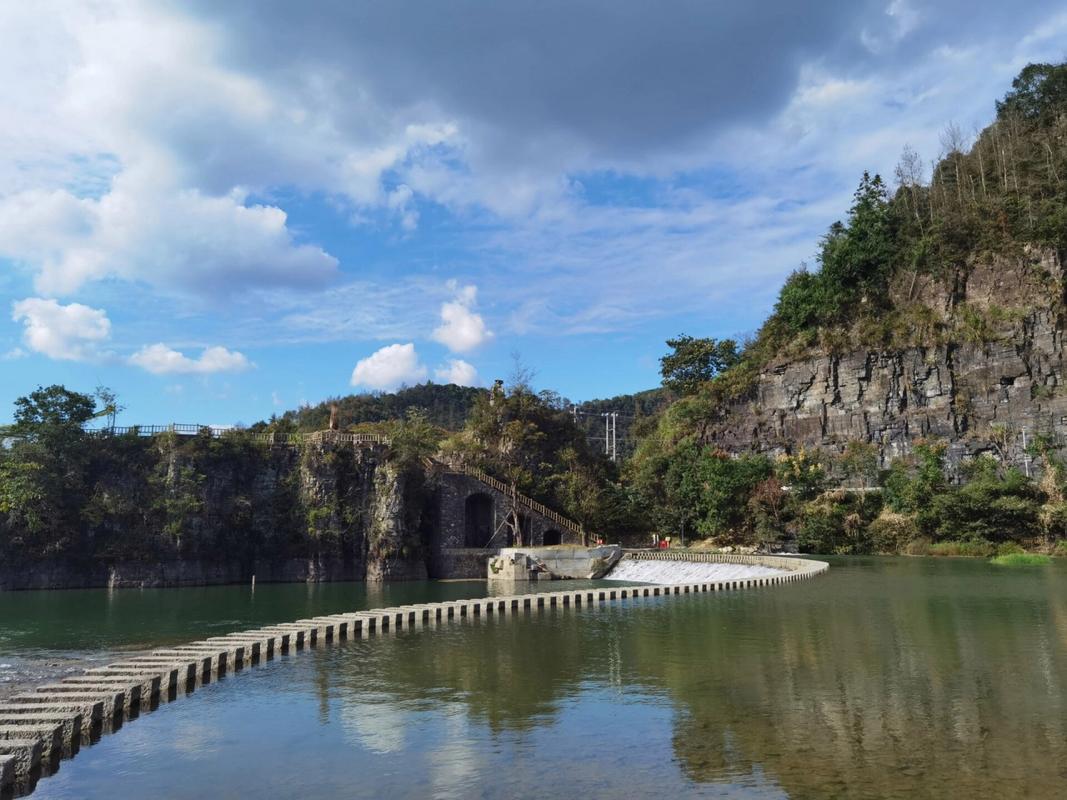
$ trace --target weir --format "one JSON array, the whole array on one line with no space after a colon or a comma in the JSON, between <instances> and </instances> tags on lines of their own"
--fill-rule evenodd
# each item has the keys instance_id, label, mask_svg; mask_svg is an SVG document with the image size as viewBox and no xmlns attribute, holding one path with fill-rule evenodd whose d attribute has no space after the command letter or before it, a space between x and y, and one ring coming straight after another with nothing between
<instances>
[{"instance_id":1,"label":"weir","mask_svg":"<svg viewBox=\"0 0 1067 800\"><path fill-rule=\"evenodd\" d=\"M393 631L424 628L466 619L567 609L576 610L601 604L685 594L735 590L776 585L815 577L829 569L825 561L767 556L736 556L679 551L657 552L629 551L609 578L635 571L646 577L654 575L659 582L487 597L334 614L215 637L97 668L0 704L0 796L21 796L31 792L40 778L56 770L61 759L72 757L84 746L163 703L174 701L194 692L197 687L280 655L345 639L385 635ZM690 581L693 568L703 569L705 577ZM667 570L673 570L678 582L668 580Z\"/></svg>"},{"instance_id":2,"label":"weir","mask_svg":"<svg viewBox=\"0 0 1067 800\"><path fill-rule=\"evenodd\" d=\"M624 553L622 558L603 578L610 580L649 583L665 585L721 581L732 582L771 577L789 569L788 565L796 560L773 556L744 556L727 554L669 551L629 551Z\"/></svg>"}]
</instances>

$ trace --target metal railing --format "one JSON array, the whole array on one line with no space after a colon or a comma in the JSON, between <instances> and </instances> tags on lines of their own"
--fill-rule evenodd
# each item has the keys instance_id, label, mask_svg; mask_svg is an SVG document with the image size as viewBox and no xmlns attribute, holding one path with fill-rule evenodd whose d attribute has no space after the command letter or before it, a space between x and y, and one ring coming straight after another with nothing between
<instances>
[{"instance_id":1,"label":"metal railing","mask_svg":"<svg viewBox=\"0 0 1067 800\"><path fill-rule=\"evenodd\" d=\"M327 430L308 433L254 432L243 428L175 423L168 425L129 426L99 429L87 431L92 436L103 437L131 435L148 437L166 434L173 434L181 436L209 436L216 439L229 435L245 438L262 443L292 445L307 443L335 442L345 444L386 445L390 443L389 437L383 434L369 433L355 433Z\"/></svg>"}]
</instances>

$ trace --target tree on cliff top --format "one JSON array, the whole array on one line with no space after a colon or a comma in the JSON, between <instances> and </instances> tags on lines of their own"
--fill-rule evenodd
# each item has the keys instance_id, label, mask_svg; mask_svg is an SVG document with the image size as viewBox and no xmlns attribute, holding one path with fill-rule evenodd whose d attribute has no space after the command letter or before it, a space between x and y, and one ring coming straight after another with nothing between
<instances>
[{"instance_id":1,"label":"tree on cliff top","mask_svg":"<svg viewBox=\"0 0 1067 800\"><path fill-rule=\"evenodd\" d=\"M1056 65L1046 63L1028 64L1012 82L1012 89L1003 100L996 103L997 114L1001 117L1015 115L1032 120L1038 120L1063 115L1067 106L1067 63Z\"/></svg>"},{"instance_id":2,"label":"tree on cliff top","mask_svg":"<svg viewBox=\"0 0 1067 800\"><path fill-rule=\"evenodd\" d=\"M834 222L821 242L820 271L813 273L803 270L793 273L782 288L772 319L794 334L809 328L844 322L862 310L872 311L885 307L895 252L886 187L880 176L864 172L846 222Z\"/></svg>"},{"instance_id":3,"label":"tree on cliff top","mask_svg":"<svg viewBox=\"0 0 1067 800\"><path fill-rule=\"evenodd\" d=\"M96 416L96 404L91 396L69 390L60 385L42 387L15 401L14 425L9 430L18 437L10 449L0 452L0 511L7 526L29 535L17 541L24 546L36 540L35 547L41 551L61 550L70 543L79 527L79 516L86 497L85 467L87 455L85 444L84 425Z\"/></svg>"},{"instance_id":4,"label":"tree on cliff top","mask_svg":"<svg viewBox=\"0 0 1067 800\"><path fill-rule=\"evenodd\" d=\"M738 363L740 356L737 344L733 339L695 338L684 334L665 342L674 351L660 358L661 372L664 387L682 395L691 394L702 384Z\"/></svg>"},{"instance_id":5,"label":"tree on cliff top","mask_svg":"<svg viewBox=\"0 0 1067 800\"><path fill-rule=\"evenodd\" d=\"M91 396L72 391L61 385L53 385L46 388L40 387L29 395L16 399L13 432L17 434L36 436L61 431L70 433L82 430L85 424L96 416L96 404Z\"/></svg>"}]
</instances>

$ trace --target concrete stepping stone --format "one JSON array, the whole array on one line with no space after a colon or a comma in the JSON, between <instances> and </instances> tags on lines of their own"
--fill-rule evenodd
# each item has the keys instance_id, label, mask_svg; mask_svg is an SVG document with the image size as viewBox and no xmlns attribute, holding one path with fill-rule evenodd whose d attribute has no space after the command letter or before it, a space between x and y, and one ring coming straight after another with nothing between
<instances>
[{"instance_id":1,"label":"concrete stepping stone","mask_svg":"<svg viewBox=\"0 0 1067 800\"><path fill-rule=\"evenodd\" d=\"M60 726L63 744L73 744L79 741L83 725L83 718L81 713L77 711L52 711L46 710L29 714L5 713L0 709L0 728L10 728L56 725Z\"/></svg>"},{"instance_id":2,"label":"concrete stepping stone","mask_svg":"<svg viewBox=\"0 0 1067 800\"><path fill-rule=\"evenodd\" d=\"M104 694L98 693L42 693L17 695L11 698L9 703L22 705L29 704L51 705L80 704L89 705L100 703L102 710L102 718L108 718L122 713L125 706L125 692L112 690Z\"/></svg>"},{"instance_id":3,"label":"concrete stepping stone","mask_svg":"<svg viewBox=\"0 0 1067 800\"><path fill-rule=\"evenodd\" d=\"M53 752L61 753L63 748L64 730L62 725L56 724L38 723L40 724L14 725L0 724L0 740L39 740L42 747L42 756L49 758Z\"/></svg>"}]
</instances>

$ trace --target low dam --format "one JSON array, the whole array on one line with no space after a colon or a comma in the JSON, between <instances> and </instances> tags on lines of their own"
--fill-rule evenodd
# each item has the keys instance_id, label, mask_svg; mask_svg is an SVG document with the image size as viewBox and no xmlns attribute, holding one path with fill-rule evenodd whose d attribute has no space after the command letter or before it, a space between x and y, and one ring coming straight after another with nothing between
<instances>
[{"instance_id":1,"label":"low dam","mask_svg":"<svg viewBox=\"0 0 1067 800\"><path fill-rule=\"evenodd\" d=\"M824 562L802 559L676 553L628 553L623 565L688 568L687 557L698 559L701 566L733 569L712 579L671 583L615 585L427 603L334 614L255 628L137 654L19 695L0 705L0 797L30 794L39 780L57 770L59 762L165 703L188 696L204 685L269 660L344 639L378 637L396 632L449 625L481 619L545 613L567 613L613 603L641 603L667 596L768 587L814 577L829 569ZM746 566L763 568L767 572L742 574L736 570Z\"/></svg>"},{"instance_id":2,"label":"low dam","mask_svg":"<svg viewBox=\"0 0 1067 800\"><path fill-rule=\"evenodd\" d=\"M772 577L788 571L797 560L773 556L749 556L678 551L631 551L625 553L620 561L604 577L611 580L669 585L724 581L729 582Z\"/></svg>"}]
</instances>

